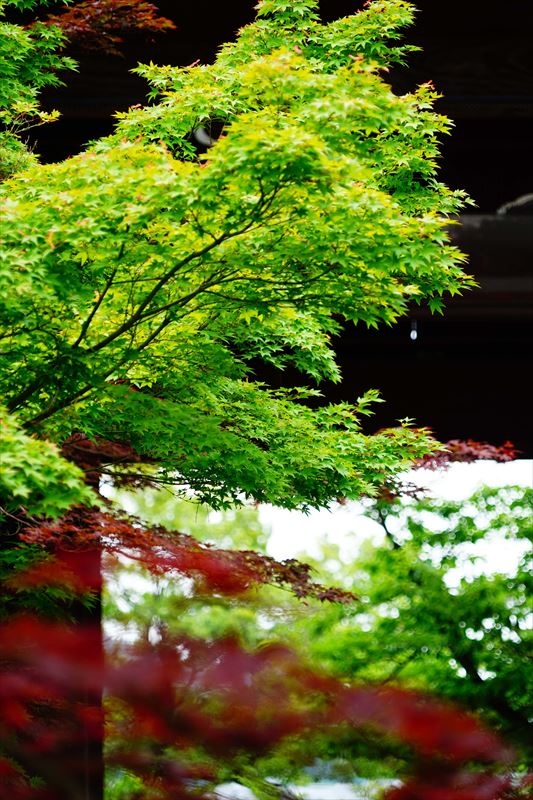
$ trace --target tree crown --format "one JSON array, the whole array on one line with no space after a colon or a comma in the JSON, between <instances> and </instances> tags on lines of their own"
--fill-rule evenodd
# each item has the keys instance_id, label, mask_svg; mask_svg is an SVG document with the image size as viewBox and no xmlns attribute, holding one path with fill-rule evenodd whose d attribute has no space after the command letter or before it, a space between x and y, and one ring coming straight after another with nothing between
<instances>
[{"instance_id":1,"label":"tree crown","mask_svg":"<svg viewBox=\"0 0 533 800\"><path fill-rule=\"evenodd\" d=\"M384 64L400 54L386 43L412 15L406 2L378 2L354 17L324 26L317 21L313 3L261 3L257 22L243 29L235 45L223 47L214 65L183 68L142 67L159 97L158 102L123 116L114 135L63 163L34 167L6 182L1 191L3 218L0 237L3 324L2 375L7 407L30 434L63 444L76 431L95 441L119 442L133 449L117 460L124 466L151 463L160 480L187 486L215 506L246 496L290 506L322 506L335 496L374 492L386 473L397 471L432 446L427 433L404 426L369 438L361 433L359 419L374 394L353 405L344 404L312 410L303 403L311 390L274 391L253 378L250 360L257 357L283 367L292 364L309 378L339 380L330 340L344 321L373 325L392 323L415 299L440 308L442 293L456 293L471 282L460 269L461 255L447 243L446 225L463 198L436 181L437 137L450 123L429 109L435 94L430 86L396 97L379 74ZM210 121L222 124L222 134L202 157L191 143L193 132ZM102 452L100 467L110 466Z\"/></svg>"}]
</instances>

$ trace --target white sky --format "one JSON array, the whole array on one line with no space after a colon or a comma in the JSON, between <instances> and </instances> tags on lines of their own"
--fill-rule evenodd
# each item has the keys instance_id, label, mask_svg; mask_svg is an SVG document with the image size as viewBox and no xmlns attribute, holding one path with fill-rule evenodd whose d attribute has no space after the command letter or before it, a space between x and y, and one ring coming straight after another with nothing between
<instances>
[{"instance_id":1,"label":"white sky","mask_svg":"<svg viewBox=\"0 0 533 800\"><path fill-rule=\"evenodd\" d=\"M364 539L382 536L380 527L374 522L363 517L364 507L358 503L350 503L345 506L335 504L330 510L312 511L308 515L298 512L285 510L266 505L260 507L261 521L272 529L268 552L278 559L290 558L303 553L316 554L318 542L326 533L330 539L343 545L348 555L356 552L358 544ZM482 485L498 486L511 485L533 486L533 460L517 460L502 464L489 461L481 461L469 464L461 463L452 464L447 471L416 470L409 474L408 479L429 489L430 495L456 500L465 499ZM495 564L498 560L503 571L511 569L516 560L516 555L493 548L488 560Z\"/></svg>"}]
</instances>

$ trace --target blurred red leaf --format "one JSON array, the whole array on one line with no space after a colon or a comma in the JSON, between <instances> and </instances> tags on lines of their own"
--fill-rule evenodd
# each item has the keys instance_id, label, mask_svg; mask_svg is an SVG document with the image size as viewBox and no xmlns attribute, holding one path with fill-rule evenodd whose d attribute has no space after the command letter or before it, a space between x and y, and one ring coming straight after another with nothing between
<instances>
[{"instance_id":1,"label":"blurred red leaf","mask_svg":"<svg viewBox=\"0 0 533 800\"><path fill-rule=\"evenodd\" d=\"M155 782L163 798L191 798L190 781L210 774L201 764L176 763L165 754L166 746L183 750L198 748L220 759L239 753L262 754L290 735L331 728L341 724L372 728L409 745L422 757L420 774L390 794L388 800L496 800L509 786L507 779L492 774L458 771L467 762L484 761L498 764L510 758L509 750L473 717L450 705L398 688L352 687L309 668L292 650L277 644L251 651L245 650L233 639L210 641L188 638L167 638L157 643L115 644L105 669L98 655L99 631L89 627L61 625L23 616L4 624L0 632L0 659L5 667L0 677L1 734L4 741L19 731L17 758L26 766L39 765L44 754L49 764L61 766L63 780L80 768L69 756L69 749L79 736L100 736L102 722L98 703L93 701L104 691L121 709L110 721L110 731L122 745L112 753L112 762ZM17 778L9 761L1 765L7 781Z\"/></svg>"},{"instance_id":2,"label":"blurred red leaf","mask_svg":"<svg viewBox=\"0 0 533 800\"><path fill-rule=\"evenodd\" d=\"M397 688L363 687L347 690L337 698L336 714L339 721L347 720L356 725L371 724L407 743L423 755L429 757L441 757L454 762L463 762L472 760L487 761L509 761L512 754L496 735L482 726L474 717L449 704L439 702L424 695Z\"/></svg>"}]
</instances>

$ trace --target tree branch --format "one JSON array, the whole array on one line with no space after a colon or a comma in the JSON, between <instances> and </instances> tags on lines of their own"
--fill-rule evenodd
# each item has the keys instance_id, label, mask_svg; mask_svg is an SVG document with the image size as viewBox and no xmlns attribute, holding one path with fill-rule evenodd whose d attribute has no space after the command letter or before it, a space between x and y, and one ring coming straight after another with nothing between
<instances>
[{"instance_id":1,"label":"tree branch","mask_svg":"<svg viewBox=\"0 0 533 800\"><path fill-rule=\"evenodd\" d=\"M387 526L386 521L386 517L381 507L378 504L376 507L376 514L378 518L379 523L383 529L387 539L392 546L396 550L401 549L401 545L395 538L392 533Z\"/></svg>"},{"instance_id":2,"label":"tree branch","mask_svg":"<svg viewBox=\"0 0 533 800\"><path fill-rule=\"evenodd\" d=\"M118 265L112 271L102 291L99 295L88 316L82 325L77 339L72 345L73 349L77 348L85 337L90 326L105 297L112 285L115 276L118 270ZM124 251L124 244L123 242L117 259L120 260Z\"/></svg>"},{"instance_id":3,"label":"tree branch","mask_svg":"<svg viewBox=\"0 0 533 800\"><path fill-rule=\"evenodd\" d=\"M145 297L131 316L115 330L95 345L86 350L92 353L97 352L105 347L126 332L143 319L143 313L164 286L185 266L189 263L206 255L217 246L223 242L236 237L247 231L253 223L251 223L243 229L234 233L221 236L203 248L190 254L175 265L161 278ZM193 296L199 293L197 289Z\"/></svg>"}]
</instances>

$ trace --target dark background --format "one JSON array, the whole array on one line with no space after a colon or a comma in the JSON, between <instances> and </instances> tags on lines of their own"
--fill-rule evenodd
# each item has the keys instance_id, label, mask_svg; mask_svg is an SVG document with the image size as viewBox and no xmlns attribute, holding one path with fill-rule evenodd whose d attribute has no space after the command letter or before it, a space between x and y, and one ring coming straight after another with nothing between
<instances>
[{"instance_id":1,"label":"dark background","mask_svg":"<svg viewBox=\"0 0 533 800\"><path fill-rule=\"evenodd\" d=\"M394 424L397 419L412 416L418 424L430 426L441 439L474 438L500 444L510 438L526 457L533 457L533 427L528 377L531 373L533 274L533 204L518 214L495 215L501 205L533 191L533 4L528 0L506 0L505 4L478 0L419 0L417 21L405 38L424 49L410 58L409 69L396 70L390 77L396 91L405 91L431 78L443 96L437 108L455 121L454 133L443 142L441 176L450 186L467 189L477 205L463 216L453 236L470 257L468 270L475 275L482 287L448 301L445 317L436 317L419 308L392 328L369 332L362 326L350 326L335 344L344 377L341 387L324 387L328 399L351 399L371 387L379 389L387 402L379 406L367 429ZM74 153L87 141L112 131L112 113L145 100L146 83L128 72L138 61L187 65L196 60L211 61L219 44L232 38L237 29L254 18L253 0L175 3L165 0L159 4L162 13L176 22L177 29L150 42L138 35L127 41L122 58L74 53L80 62L79 73L67 75L68 87L45 94L45 106L62 110L62 121L36 130L35 145L45 161L53 161ZM320 6L324 20L350 14L363 4L357 0L324 0ZM414 319L419 330L416 342L409 335Z\"/></svg>"}]
</instances>

